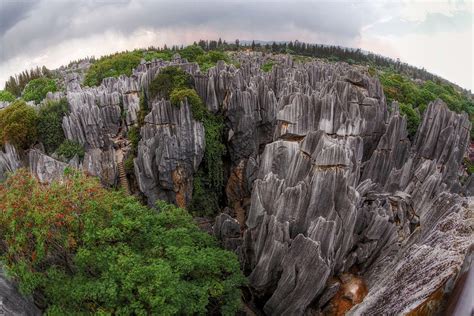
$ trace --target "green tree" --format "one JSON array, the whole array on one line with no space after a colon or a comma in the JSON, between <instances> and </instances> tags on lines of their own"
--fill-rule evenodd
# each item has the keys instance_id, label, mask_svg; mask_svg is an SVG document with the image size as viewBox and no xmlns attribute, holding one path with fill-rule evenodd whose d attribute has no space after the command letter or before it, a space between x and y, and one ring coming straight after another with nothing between
<instances>
[{"instance_id":1,"label":"green tree","mask_svg":"<svg viewBox=\"0 0 474 316\"><path fill-rule=\"evenodd\" d=\"M213 237L199 229L187 211L162 202L158 203L159 212L145 208L133 197L126 196L121 191L106 191L97 180L68 170L64 180L45 186L41 184L24 170L19 170L0 186L0 257L7 271L19 284L21 291L25 293L35 293L36 302L46 313L62 315L94 314L109 315L188 315L216 312L226 315L235 315L240 303L240 286L245 283L235 254L219 248Z\"/></svg>"},{"instance_id":2,"label":"green tree","mask_svg":"<svg viewBox=\"0 0 474 316\"><path fill-rule=\"evenodd\" d=\"M270 72L272 69L275 63L273 61L269 61L261 65L261 67L260 67L263 72Z\"/></svg>"},{"instance_id":3,"label":"green tree","mask_svg":"<svg viewBox=\"0 0 474 316\"><path fill-rule=\"evenodd\" d=\"M88 71L86 75L84 80L84 84L88 86L96 86L100 85L103 79L109 77L117 77L121 75L131 76L133 69L137 67L140 63L143 53L140 51L135 51L133 52L127 52L119 53L109 56L105 56L100 59L91 66Z\"/></svg>"},{"instance_id":4,"label":"green tree","mask_svg":"<svg viewBox=\"0 0 474 316\"><path fill-rule=\"evenodd\" d=\"M0 103L1 101L6 102L13 102L16 98L12 93L6 90L0 90Z\"/></svg>"},{"instance_id":5,"label":"green tree","mask_svg":"<svg viewBox=\"0 0 474 316\"><path fill-rule=\"evenodd\" d=\"M162 97L169 100L172 90L178 88L191 88L193 85L193 80L192 76L180 68L175 66L169 66L161 69L159 73L155 78L150 84L149 89L150 97L153 98L158 97Z\"/></svg>"},{"instance_id":6,"label":"green tree","mask_svg":"<svg viewBox=\"0 0 474 316\"><path fill-rule=\"evenodd\" d=\"M205 54L205 51L200 46L196 45L192 45L188 46L179 51L179 53L181 57L186 59L191 62L192 62L196 61L198 57Z\"/></svg>"},{"instance_id":7,"label":"green tree","mask_svg":"<svg viewBox=\"0 0 474 316\"><path fill-rule=\"evenodd\" d=\"M415 110L413 108L411 105L407 105L402 103L400 103L400 110L401 114L405 115L407 119L407 129L410 141L411 140L413 140L416 134L419 125L420 125L421 121L421 117L419 113Z\"/></svg>"},{"instance_id":8,"label":"green tree","mask_svg":"<svg viewBox=\"0 0 474 316\"><path fill-rule=\"evenodd\" d=\"M44 77L34 79L29 82L28 83L23 91L23 98L27 101L33 101L37 104L41 102L46 96L48 92L56 92L57 88L55 80Z\"/></svg>"},{"instance_id":9,"label":"green tree","mask_svg":"<svg viewBox=\"0 0 474 316\"><path fill-rule=\"evenodd\" d=\"M38 117L34 108L29 106L22 100L17 100L4 109L0 110L0 144L2 145L7 142L19 148L26 149L37 140L37 127Z\"/></svg>"},{"instance_id":10,"label":"green tree","mask_svg":"<svg viewBox=\"0 0 474 316\"><path fill-rule=\"evenodd\" d=\"M61 144L56 151L57 154L61 157L66 160L70 160L71 159L75 156L77 155L79 159L83 160L85 153L85 151L82 145L77 142L65 139Z\"/></svg>"},{"instance_id":11,"label":"green tree","mask_svg":"<svg viewBox=\"0 0 474 316\"><path fill-rule=\"evenodd\" d=\"M53 153L61 144L65 139L64 133L62 127L62 122L63 116L67 114L68 110L68 104L66 99L62 99L59 101L51 101L40 107L38 115L38 133L39 139L45 147L45 150L49 153Z\"/></svg>"}]
</instances>

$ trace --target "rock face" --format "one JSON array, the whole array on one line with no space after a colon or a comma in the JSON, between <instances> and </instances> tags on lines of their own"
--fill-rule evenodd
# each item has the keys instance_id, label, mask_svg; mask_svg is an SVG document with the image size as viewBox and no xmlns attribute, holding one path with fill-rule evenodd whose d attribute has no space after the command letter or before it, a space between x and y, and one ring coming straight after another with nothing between
<instances>
[{"instance_id":1,"label":"rock face","mask_svg":"<svg viewBox=\"0 0 474 316\"><path fill-rule=\"evenodd\" d=\"M15 316L30 316L41 315L40 310L29 300L21 296L17 288L10 281L5 275L2 268L0 268L0 314L4 315Z\"/></svg>"},{"instance_id":2,"label":"rock face","mask_svg":"<svg viewBox=\"0 0 474 316\"><path fill-rule=\"evenodd\" d=\"M15 148L11 145L7 143L4 147L4 151L0 150L0 181L4 180L8 172L13 172L21 166L21 162L18 154Z\"/></svg>"},{"instance_id":3,"label":"rock face","mask_svg":"<svg viewBox=\"0 0 474 316\"><path fill-rule=\"evenodd\" d=\"M462 161L469 143L470 124L466 114L455 114L440 99L428 105L413 143L408 139L405 119L395 102L388 107L379 80L370 76L364 68L343 63L332 64L319 61L297 63L288 56L271 56L276 65L267 74L260 69L269 56L239 53L234 56L240 63L240 68L220 62L205 73L197 65L175 56L171 62L156 60L140 64L130 77L107 78L97 87L81 87L82 72L64 72L65 95L51 94L47 98L54 99L65 96L70 103L70 114L63 119L63 127L66 137L83 145L86 151L84 161L68 163L99 177L105 185L114 186L118 184L118 167L128 149L125 133L133 126L137 126L140 98L163 67L172 65L180 67L194 77L196 91L206 104L209 111L225 118L225 142L228 152L225 193L228 211L217 216L212 230L223 246L239 254L244 272L248 277L253 306L267 315L339 314L345 312L354 315L391 315L422 311L435 312L443 308L443 296L450 291L462 266L472 249L474 207L465 197L474 191L474 177L460 184ZM148 100L149 111L140 130L141 137L134 162L134 176L139 189L151 207L160 198L186 208L192 198L193 176L201 163L205 148L204 126L193 118L190 105L185 101L177 107L163 99ZM29 167L44 183L60 177L66 165L36 150L29 152ZM5 173L20 167L20 160L14 149L7 145L0 155L0 181Z\"/></svg>"},{"instance_id":4,"label":"rock face","mask_svg":"<svg viewBox=\"0 0 474 316\"><path fill-rule=\"evenodd\" d=\"M308 311L331 313L327 302L337 293L330 285L330 278L355 269L368 286L367 298L353 308L352 314L390 314L407 313L423 306L432 294L441 289L446 293L472 244L472 228L467 223L474 212L457 193L462 191L458 178L462 159L468 145L470 125L467 116L453 113L439 100L429 104L413 145L407 140L406 119L399 114L397 103L393 105L389 116L379 81L345 65L329 65L316 62L303 65L295 65L289 60L283 58L270 74L260 74L251 61L243 64L241 70L217 66L212 73L219 71L219 87L209 79L207 89L201 89L201 94L212 100L214 95L226 95L222 102L228 121L228 144L232 161L231 174L226 192L233 208L245 207L245 197L249 198L246 226L240 251L244 269L247 273L255 303L268 315L301 315ZM226 229L219 218L216 224L216 235L221 236ZM435 255L452 243L457 245L435 259ZM225 92L219 92L220 87L228 87ZM410 262L417 257L416 265ZM424 272L428 277L420 277Z\"/></svg>"},{"instance_id":5,"label":"rock face","mask_svg":"<svg viewBox=\"0 0 474 316\"><path fill-rule=\"evenodd\" d=\"M135 160L135 169L140 189L148 199L148 204L152 207L157 199L168 200L184 208L190 201L192 193L192 176L196 171L203 157L205 144L204 135L204 129L202 123L195 121L192 117L190 105L186 101L178 107L172 105L169 101L161 100L153 104L152 110L145 118L145 123L141 130L142 139L138 146L138 154Z\"/></svg>"}]
</instances>

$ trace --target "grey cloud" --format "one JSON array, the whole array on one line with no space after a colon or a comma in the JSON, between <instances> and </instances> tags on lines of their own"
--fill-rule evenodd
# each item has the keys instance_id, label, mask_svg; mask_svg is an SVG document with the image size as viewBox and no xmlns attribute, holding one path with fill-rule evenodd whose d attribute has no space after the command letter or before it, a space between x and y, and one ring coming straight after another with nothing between
<instances>
[{"instance_id":1,"label":"grey cloud","mask_svg":"<svg viewBox=\"0 0 474 316\"><path fill-rule=\"evenodd\" d=\"M128 35L140 28L187 30L202 27L217 30L225 36L226 32L264 33L271 37L276 37L281 33L291 32L297 38L300 33L305 32L317 33L339 39L343 43L349 43L358 36L362 27L376 19L368 4L354 4L339 2L327 2L275 1L271 2L229 1L155 1L147 0L125 1L119 0L55 1L42 0L30 13L26 19L18 17L19 21L12 21L11 26L0 38L1 43L10 47L4 52L1 63L16 55L42 49L69 39L84 38L110 30Z\"/></svg>"},{"instance_id":2,"label":"grey cloud","mask_svg":"<svg viewBox=\"0 0 474 316\"><path fill-rule=\"evenodd\" d=\"M0 36L2 36L6 31L12 27L17 23L22 20L28 17L28 13L34 8L38 1L28 0L0 0Z\"/></svg>"}]
</instances>

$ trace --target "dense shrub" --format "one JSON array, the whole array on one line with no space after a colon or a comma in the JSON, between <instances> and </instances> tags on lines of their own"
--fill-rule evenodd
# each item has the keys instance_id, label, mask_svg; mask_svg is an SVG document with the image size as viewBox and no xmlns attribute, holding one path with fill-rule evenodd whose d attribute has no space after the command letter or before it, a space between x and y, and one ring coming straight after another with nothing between
<instances>
[{"instance_id":1,"label":"dense shrub","mask_svg":"<svg viewBox=\"0 0 474 316\"><path fill-rule=\"evenodd\" d=\"M67 160L71 159L77 155L79 159L83 159L85 154L85 151L82 145L77 142L69 140L65 140L58 148L56 152L59 156Z\"/></svg>"},{"instance_id":2,"label":"dense shrub","mask_svg":"<svg viewBox=\"0 0 474 316\"><path fill-rule=\"evenodd\" d=\"M173 53L170 51L145 51L144 54L143 58L147 61L150 61L154 59L160 59L168 61L172 59Z\"/></svg>"},{"instance_id":3,"label":"dense shrub","mask_svg":"<svg viewBox=\"0 0 474 316\"><path fill-rule=\"evenodd\" d=\"M275 63L273 61L269 61L261 65L261 69L263 72L267 72L271 71Z\"/></svg>"},{"instance_id":4,"label":"dense shrub","mask_svg":"<svg viewBox=\"0 0 474 316\"><path fill-rule=\"evenodd\" d=\"M140 135L140 128L136 126L132 126L129 130L127 136L127 137L130 141L132 145L132 151L135 152L136 152L138 148L138 144L140 140L141 136Z\"/></svg>"},{"instance_id":5,"label":"dense shrub","mask_svg":"<svg viewBox=\"0 0 474 316\"><path fill-rule=\"evenodd\" d=\"M210 68L216 65L217 62L221 60L230 63L230 60L226 53L221 51L209 51L208 53L201 55L199 55L196 59L196 61L200 66L201 71L206 71Z\"/></svg>"},{"instance_id":6,"label":"dense shrub","mask_svg":"<svg viewBox=\"0 0 474 316\"><path fill-rule=\"evenodd\" d=\"M2 145L7 142L19 148L26 149L37 140L37 127L38 117L34 108L29 106L22 100L17 100L4 109L0 110L0 144Z\"/></svg>"},{"instance_id":7,"label":"dense shrub","mask_svg":"<svg viewBox=\"0 0 474 316\"><path fill-rule=\"evenodd\" d=\"M12 93L6 90L0 90L0 102L13 102L16 98Z\"/></svg>"},{"instance_id":8,"label":"dense shrub","mask_svg":"<svg viewBox=\"0 0 474 316\"><path fill-rule=\"evenodd\" d=\"M20 97L25 87L28 83L34 79L41 78L41 77L52 78L54 74L44 66L42 67L37 67L33 69L29 70L22 71L22 72L13 76L10 76L5 85L5 90L12 94L16 97Z\"/></svg>"},{"instance_id":9,"label":"dense shrub","mask_svg":"<svg viewBox=\"0 0 474 316\"><path fill-rule=\"evenodd\" d=\"M171 95L171 102L175 105L179 105L186 97L191 107L192 114L194 119L202 122L205 130L205 151L203 160L198 171L194 176L192 201L189 207L190 211L196 215L203 216L213 216L219 209L219 203L222 197L224 182L224 170L223 157L226 152L226 148L222 140L223 135L224 123L222 117L209 112L204 104L194 89L174 89Z\"/></svg>"},{"instance_id":10,"label":"dense shrub","mask_svg":"<svg viewBox=\"0 0 474 316\"><path fill-rule=\"evenodd\" d=\"M59 101L51 101L40 107L38 115L38 135L39 139L43 144L47 153L51 154L62 144L65 138L62 126L62 121L63 117L68 111L68 104L66 99L62 99Z\"/></svg>"},{"instance_id":11,"label":"dense shrub","mask_svg":"<svg viewBox=\"0 0 474 316\"><path fill-rule=\"evenodd\" d=\"M175 66L170 66L162 69L152 82L150 83L149 90L150 96L151 98L160 97L167 99L169 99L172 91L177 88L191 88L193 85L193 80L192 76L180 68Z\"/></svg>"},{"instance_id":12,"label":"dense shrub","mask_svg":"<svg viewBox=\"0 0 474 316\"><path fill-rule=\"evenodd\" d=\"M18 283L24 293L35 293L36 303L49 314L66 315L90 314L115 315L186 315L213 313L234 315L240 303L240 287L244 282L236 255L219 248L213 237L198 228L189 214L184 210L162 202L158 204L159 213L142 206L135 198L125 196L121 191L107 191L94 179L69 171L63 181L46 186L42 185L25 171L21 170L9 178L0 188L0 256L6 270Z\"/></svg>"},{"instance_id":13,"label":"dense shrub","mask_svg":"<svg viewBox=\"0 0 474 316\"><path fill-rule=\"evenodd\" d=\"M23 91L23 98L27 101L33 101L38 104L45 98L48 92L56 92L57 88L55 80L43 77L31 80L25 87Z\"/></svg>"},{"instance_id":14,"label":"dense shrub","mask_svg":"<svg viewBox=\"0 0 474 316\"><path fill-rule=\"evenodd\" d=\"M181 57L186 59L191 62L192 62L196 61L198 57L205 54L205 52L200 46L196 45L190 45L180 50L179 53Z\"/></svg>"},{"instance_id":15,"label":"dense shrub","mask_svg":"<svg viewBox=\"0 0 474 316\"><path fill-rule=\"evenodd\" d=\"M127 174L131 175L134 174L134 163L135 155L133 154L131 155L129 155L124 161L124 168Z\"/></svg>"},{"instance_id":16,"label":"dense shrub","mask_svg":"<svg viewBox=\"0 0 474 316\"><path fill-rule=\"evenodd\" d=\"M103 57L93 64L89 69L86 75L84 80L84 84L88 86L96 86L100 85L103 79L109 77L117 77L121 75L131 76L133 69L137 67L140 63L143 53L139 51L135 51L133 52L128 52L118 53L114 55L108 56Z\"/></svg>"},{"instance_id":17,"label":"dense shrub","mask_svg":"<svg viewBox=\"0 0 474 316\"><path fill-rule=\"evenodd\" d=\"M471 123L474 123L474 101L454 89L452 85L441 83L437 83L429 80L422 83L417 83L405 76L391 71L380 72L380 80L382 84L384 92L388 102L395 100L407 105L411 105L413 109L418 109L420 113L423 113L429 103L438 98L442 99L450 109L459 113L463 111L470 115ZM474 138L474 133L471 129L471 138Z\"/></svg>"},{"instance_id":18,"label":"dense shrub","mask_svg":"<svg viewBox=\"0 0 474 316\"><path fill-rule=\"evenodd\" d=\"M407 119L407 127L408 135L410 140L413 140L416 134L419 125L420 125L421 121L421 117L419 113L415 110L413 109L411 105L407 105L402 103L400 103L400 110L401 114L405 115Z\"/></svg>"}]
</instances>

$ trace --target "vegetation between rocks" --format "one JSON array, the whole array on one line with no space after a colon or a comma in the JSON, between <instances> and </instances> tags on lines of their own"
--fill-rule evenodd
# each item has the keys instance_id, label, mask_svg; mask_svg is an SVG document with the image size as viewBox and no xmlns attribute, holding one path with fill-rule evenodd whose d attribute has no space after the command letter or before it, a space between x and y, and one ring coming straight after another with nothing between
<instances>
[{"instance_id":1,"label":"vegetation between rocks","mask_svg":"<svg viewBox=\"0 0 474 316\"><path fill-rule=\"evenodd\" d=\"M239 264L235 254L219 248L213 237L200 230L186 211L163 202L158 203L159 213L151 210L140 204L135 198L125 196L121 191L109 191L101 187L99 181L67 169L63 182L55 182L48 186L42 185L25 170L18 171L7 179L0 187L0 257L8 274L17 281L23 293L33 295L38 306L46 313L52 315L92 314L109 315L143 315L158 314L162 315L219 313L225 315L234 315L240 304L240 287L246 282L239 269Z\"/></svg>"},{"instance_id":2,"label":"vegetation between rocks","mask_svg":"<svg viewBox=\"0 0 474 316\"><path fill-rule=\"evenodd\" d=\"M50 101L41 106L38 112L38 138L43 144L47 153L51 154L62 144L65 139L64 132L62 126L62 119L68 112L68 104L66 99L62 99L58 101Z\"/></svg>"},{"instance_id":3,"label":"vegetation between rocks","mask_svg":"<svg viewBox=\"0 0 474 316\"><path fill-rule=\"evenodd\" d=\"M27 149L37 140L38 132L37 124L38 122L38 115L35 109L27 104L22 100L17 100L4 109L0 110L0 145L4 145L5 143L9 143L20 149Z\"/></svg>"},{"instance_id":4,"label":"vegetation between rocks","mask_svg":"<svg viewBox=\"0 0 474 316\"><path fill-rule=\"evenodd\" d=\"M57 88L55 80L44 77L31 80L25 87L22 94L24 100L29 101L33 101L38 104L45 98L48 92L56 92Z\"/></svg>"}]
</instances>

